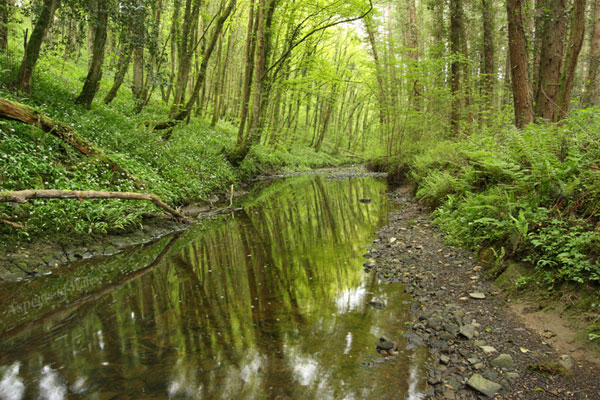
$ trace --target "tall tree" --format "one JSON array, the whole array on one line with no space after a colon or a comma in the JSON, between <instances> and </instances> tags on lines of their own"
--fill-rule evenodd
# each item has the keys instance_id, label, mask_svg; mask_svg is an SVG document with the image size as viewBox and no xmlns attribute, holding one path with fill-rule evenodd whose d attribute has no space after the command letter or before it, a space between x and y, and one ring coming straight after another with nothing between
<instances>
[{"instance_id":1,"label":"tall tree","mask_svg":"<svg viewBox=\"0 0 600 400\"><path fill-rule=\"evenodd\" d=\"M104 60L106 39L107 39L107 31L110 1L102 0L91 0L90 4L92 8L91 12L94 29L93 30L93 55L91 61L89 70L80 95L76 98L75 102L89 108L99 88L102 75L102 68Z\"/></svg>"},{"instance_id":2,"label":"tall tree","mask_svg":"<svg viewBox=\"0 0 600 400\"><path fill-rule=\"evenodd\" d=\"M587 72L587 76L584 95L582 99L582 104L588 107L598 104L598 92L600 88L600 0L595 0L594 3L593 26L590 42L589 58Z\"/></svg>"},{"instance_id":3,"label":"tall tree","mask_svg":"<svg viewBox=\"0 0 600 400\"><path fill-rule=\"evenodd\" d=\"M24 56L17 76L13 84L16 89L25 93L31 93L32 76L38 59L43 41L46 34L53 21L55 12L60 5L60 0L43 0L40 11L30 38L26 42Z\"/></svg>"},{"instance_id":4,"label":"tall tree","mask_svg":"<svg viewBox=\"0 0 600 400\"><path fill-rule=\"evenodd\" d=\"M13 4L13 0L0 0L0 49L7 49L8 45L9 31L9 27L10 17L12 13Z\"/></svg>"},{"instance_id":5,"label":"tall tree","mask_svg":"<svg viewBox=\"0 0 600 400\"><path fill-rule=\"evenodd\" d=\"M564 48L564 39L566 31L566 0L549 0L549 6L551 11L549 18L544 24L541 49L537 89L535 97L535 117L542 118L552 122L554 116L554 112L559 100L558 97L562 67Z\"/></svg>"},{"instance_id":6,"label":"tall tree","mask_svg":"<svg viewBox=\"0 0 600 400\"><path fill-rule=\"evenodd\" d=\"M460 51L463 49L461 41L461 34L463 30L463 15L462 0L450 0L450 31L449 36L451 55L452 59L451 64L451 86L452 100L450 121L452 130L454 134L458 134L460 129L461 109L461 100L460 96L461 88L461 65L464 61L464 54Z\"/></svg>"},{"instance_id":7,"label":"tall tree","mask_svg":"<svg viewBox=\"0 0 600 400\"><path fill-rule=\"evenodd\" d=\"M558 107L556 107L554 115L554 121L559 121L566 117L568 113L571 99L571 94L575 78L575 74L579 56L583 43L585 27L585 20L586 0L575 0L574 7L572 13L572 20L569 41L569 45L562 73L558 98Z\"/></svg>"},{"instance_id":8,"label":"tall tree","mask_svg":"<svg viewBox=\"0 0 600 400\"><path fill-rule=\"evenodd\" d=\"M493 0L481 0L483 40L483 51L482 86L481 84L484 101L484 106L489 111L493 110L495 78L495 64L494 41L494 29L495 25L494 17Z\"/></svg>"},{"instance_id":9,"label":"tall tree","mask_svg":"<svg viewBox=\"0 0 600 400\"><path fill-rule=\"evenodd\" d=\"M202 61L197 75L195 81L194 87L190 98L183 109L173 118L180 121L186 119L191 113L195 104L198 101L201 88L204 86L208 64L223 28L225 22L231 14L236 4L236 0L229 0L228 4L223 11L220 12L205 50L202 57Z\"/></svg>"},{"instance_id":10,"label":"tall tree","mask_svg":"<svg viewBox=\"0 0 600 400\"><path fill-rule=\"evenodd\" d=\"M506 4L508 24L508 37L511 77L513 95L515 118L515 123L517 127L521 128L533 121L533 111L530 90L530 86L528 70L528 61L526 45L526 39L523 21L523 9L522 0L507 0Z\"/></svg>"}]
</instances>

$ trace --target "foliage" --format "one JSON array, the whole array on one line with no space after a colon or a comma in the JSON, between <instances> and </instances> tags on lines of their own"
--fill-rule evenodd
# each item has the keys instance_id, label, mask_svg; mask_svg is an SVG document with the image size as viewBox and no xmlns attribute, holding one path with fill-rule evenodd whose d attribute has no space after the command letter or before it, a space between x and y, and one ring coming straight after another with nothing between
<instances>
[{"instance_id":1,"label":"foliage","mask_svg":"<svg viewBox=\"0 0 600 400\"><path fill-rule=\"evenodd\" d=\"M59 58L50 54L43 58L35 78L36 89L31 99L15 98L30 104L51 117L67 124L102 149L134 176L144 183L143 191L155 193L171 205L176 206L207 198L212 194L263 172L278 170L294 170L333 165L349 161L299 146L289 151L278 147L275 151L258 145L240 170L233 169L222 154L222 149L234 146L235 128L222 122L214 130L202 119L193 119L190 123L177 127L169 141L164 141L160 135L146 128L145 122L160 119L165 107L152 102L139 116L132 116L127 110L133 109L133 100L130 94L122 92L110 106L96 104L91 112L72 104L86 70L86 62L62 64ZM18 123L1 121L0 126L0 190L54 189L137 191L132 182L118 175L96 160L83 157L54 137L29 126ZM72 234L89 235L130 230L142 224L142 213L160 213L153 204L143 202L135 203L113 200L37 200L22 205L0 204L0 218L17 221L26 226L27 230L15 232L13 228L0 224L0 235L4 241L29 240L42 237L67 238ZM6 82L13 69L12 60L2 57L0 61L1 79ZM16 98L11 93L0 91L0 97Z\"/></svg>"},{"instance_id":2,"label":"foliage","mask_svg":"<svg viewBox=\"0 0 600 400\"><path fill-rule=\"evenodd\" d=\"M576 112L563 125L531 124L521 132L507 125L484 129L461 140L446 140L433 144L422 141L422 151L403 160L410 167L407 176L415 186L417 197L435 209L433 215L435 222L447 235L449 243L468 247L476 250L489 247L505 250L504 257L519 257L534 265L540 280L550 288L563 281L600 283L600 237L596 229L600 221L600 189L597 166L600 159L600 150L595 132L600 125L595 108Z\"/></svg>"}]
</instances>

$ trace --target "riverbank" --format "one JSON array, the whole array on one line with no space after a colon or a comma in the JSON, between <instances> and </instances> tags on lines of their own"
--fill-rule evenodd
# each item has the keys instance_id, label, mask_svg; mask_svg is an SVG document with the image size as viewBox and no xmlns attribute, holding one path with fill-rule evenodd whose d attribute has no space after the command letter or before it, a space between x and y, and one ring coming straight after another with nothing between
<instances>
[{"instance_id":1,"label":"riverbank","mask_svg":"<svg viewBox=\"0 0 600 400\"><path fill-rule=\"evenodd\" d=\"M328 175L328 179L344 179L362 177L385 177L385 173L368 172L361 167L348 167L344 168L323 168L306 171L280 172L259 175L232 192L213 193L207 201L197 202L181 208L181 212L192 220L191 225L153 214L144 216L135 230L119 233L87 235L72 237L66 236L13 243L5 241L0 247L0 281L18 281L30 277L48 275L56 268L62 265L82 260L115 255L130 248L155 242L164 237L173 233L187 230L194 225L194 221L200 221L217 213L230 210L230 202L247 194L254 182L304 175Z\"/></svg>"},{"instance_id":2,"label":"riverbank","mask_svg":"<svg viewBox=\"0 0 600 400\"><path fill-rule=\"evenodd\" d=\"M389 223L377 233L377 238L367 254L366 270L377 275L381 281L403 283L416 302L413 312L413 319L404 335L410 342L426 346L431 352L427 378L430 388L428 398L451 399L476 399L484 396L507 399L553 399L560 398L591 399L600 397L597 358L578 342L567 343L562 336L565 330L560 319L544 327L541 336L535 329L535 325L521 318L513 311L521 307L513 305L511 298L486 278L486 270L474 254L469 251L447 246L442 235L434 226L426 210L413 199L410 188L404 187L390 194L394 201L400 205L400 210L391 213Z\"/></svg>"}]
</instances>

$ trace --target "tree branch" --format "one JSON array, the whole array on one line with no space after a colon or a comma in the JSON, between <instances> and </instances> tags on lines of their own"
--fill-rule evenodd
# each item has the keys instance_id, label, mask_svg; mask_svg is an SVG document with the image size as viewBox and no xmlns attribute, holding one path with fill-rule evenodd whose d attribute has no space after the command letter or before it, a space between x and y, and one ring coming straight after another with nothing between
<instances>
[{"instance_id":1,"label":"tree branch","mask_svg":"<svg viewBox=\"0 0 600 400\"><path fill-rule=\"evenodd\" d=\"M165 203L157 196L153 194L129 192L88 191L75 191L67 190L52 189L48 190L32 190L10 191L0 191L0 202L5 202L24 203L28 200L33 199L107 199L138 200L144 200L152 202L176 218L183 221L189 221L188 218Z\"/></svg>"}]
</instances>

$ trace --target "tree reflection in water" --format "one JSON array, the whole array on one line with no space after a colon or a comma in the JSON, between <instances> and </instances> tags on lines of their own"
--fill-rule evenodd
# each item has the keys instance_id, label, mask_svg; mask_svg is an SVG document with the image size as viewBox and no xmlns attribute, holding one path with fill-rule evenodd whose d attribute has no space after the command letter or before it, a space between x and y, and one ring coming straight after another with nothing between
<instances>
[{"instance_id":1,"label":"tree reflection in water","mask_svg":"<svg viewBox=\"0 0 600 400\"><path fill-rule=\"evenodd\" d=\"M385 183L369 178L329 181L319 176L304 176L276 182L245 202L242 212L215 220L210 226L194 229L172 243L158 260L123 286L118 286L58 317L5 341L0 347L5 386L17 393L20 387L30 397L52 378L54 386L76 398L159 398L176 397L206 399L317 399L400 398L418 392L421 351L404 351L395 362L388 361L378 369L360 366L365 357L372 357L377 336L385 334L400 340L408 314L408 301L400 287L380 286L374 276L364 274L362 267L364 247L391 208L383 195ZM375 310L366 305L374 298L386 300L386 310ZM374 199L369 205L357 201L366 197Z\"/></svg>"}]
</instances>

